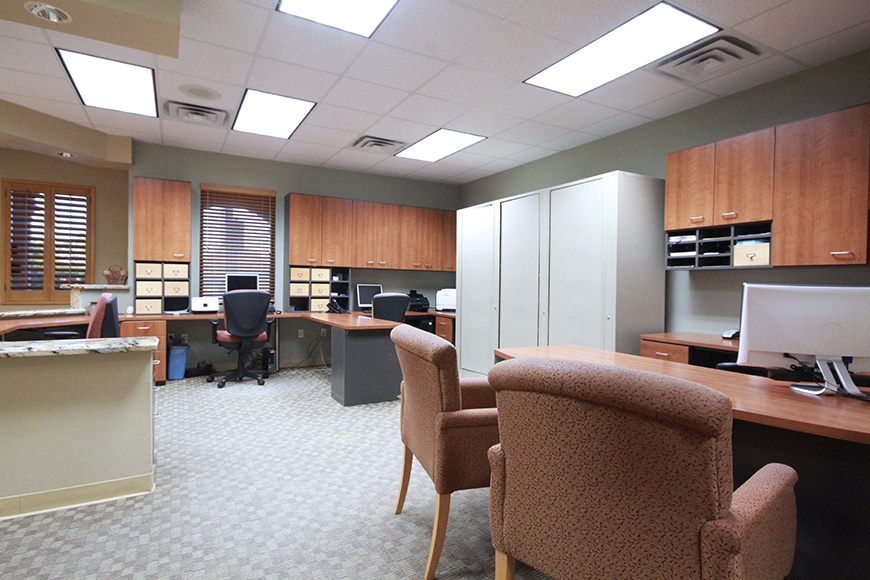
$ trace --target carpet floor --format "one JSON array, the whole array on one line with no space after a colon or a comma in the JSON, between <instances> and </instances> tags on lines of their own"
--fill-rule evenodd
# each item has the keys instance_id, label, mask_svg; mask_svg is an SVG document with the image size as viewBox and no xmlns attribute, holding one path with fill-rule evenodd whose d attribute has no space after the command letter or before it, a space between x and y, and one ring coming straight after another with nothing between
<instances>
[{"instance_id":1,"label":"carpet floor","mask_svg":"<svg viewBox=\"0 0 870 580\"><path fill-rule=\"evenodd\" d=\"M222 390L200 377L168 382L155 393L155 490L151 494L0 521L0 579L200 578L397 579L422 578L430 541L435 495L431 481L416 461L403 514L393 514L401 468L398 401L344 408L331 398L328 367L283 370L258 387L256 382L230 383ZM454 493L445 544L437 573L439 580L493 578L494 560L488 521L488 488ZM541 580L547 577L518 563L517 578Z\"/></svg>"}]
</instances>

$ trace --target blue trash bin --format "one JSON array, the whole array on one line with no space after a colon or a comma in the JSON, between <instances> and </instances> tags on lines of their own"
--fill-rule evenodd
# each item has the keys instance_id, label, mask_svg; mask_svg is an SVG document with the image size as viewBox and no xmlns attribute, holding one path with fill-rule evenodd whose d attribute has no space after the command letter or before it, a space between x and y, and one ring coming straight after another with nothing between
<instances>
[{"instance_id":1,"label":"blue trash bin","mask_svg":"<svg viewBox=\"0 0 870 580\"><path fill-rule=\"evenodd\" d=\"M178 380L183 379L185 375L187 355L189 345L185 344L169 345L169 360L167 372L167 380Z\"/></svg>"}]
</instances>

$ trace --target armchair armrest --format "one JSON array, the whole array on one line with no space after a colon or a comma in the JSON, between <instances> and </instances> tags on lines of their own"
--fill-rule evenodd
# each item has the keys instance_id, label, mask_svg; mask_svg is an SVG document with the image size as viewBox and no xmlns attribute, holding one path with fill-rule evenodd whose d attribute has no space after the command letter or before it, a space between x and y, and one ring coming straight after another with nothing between
<instances>
[{"instance_id":1,"label":"armchair armrest","mask_svg":"<svg viewBox=\"0 0 870 580\"><path fill-rule=\"evenodd\" d=\"M489 383L486 377L480 377L478 378L462 378L459 383L461 395L462 408L466 409L496 407L496 402L495 391Z\"/></svg>"},{"instance_id":2,"label":"armchair armrest","mask_svg":"<svg viewBox=\"0 0 870 580\"><path fill-rule=\"evenodd\" d=\"M730 511L725 517L704 523L701 530L701 544L704 572L703 577L763 577L767 578L784 577L790 572L793 560L797 521L794 486L797 481L797 474L792 468L781 464L772 463L764 466L734 492Z\"/></svg>"},{"instance_id":3,"label":"armchair armrest","mask_svg":"<svg viewBox=\"0 0 870 580\"><path fill-rule=\"evenodd\" d=\"M490 486L490 467L487 458L487 450L499 441L497 408L483 409L471 409L439 413L436 418L436 439L435 444L439 449L431 476L437 493L442 494L465 489L471 489Z\"/></svg>"}]
</instances>

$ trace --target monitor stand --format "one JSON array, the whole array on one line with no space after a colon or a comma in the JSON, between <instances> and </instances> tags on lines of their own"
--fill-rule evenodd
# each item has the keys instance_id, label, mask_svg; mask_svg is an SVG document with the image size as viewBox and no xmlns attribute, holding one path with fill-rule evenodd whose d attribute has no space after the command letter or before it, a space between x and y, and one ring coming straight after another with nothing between
<instances>
[{"instance_id":1,"label":"monitor stand","mask_svg":"<svg viewBox=\"0 0 870 580\"><path fill-rule=\"evenodd\" d=\"M846 364L840 357L822 358L817 357L816 364L823 378L824 384L794 384L790 386L791 389L801 393L817 395L834 395L842 388L847 394L861 398L865 396L857 387L848 371Z\"/></svg>"}]
</instances>

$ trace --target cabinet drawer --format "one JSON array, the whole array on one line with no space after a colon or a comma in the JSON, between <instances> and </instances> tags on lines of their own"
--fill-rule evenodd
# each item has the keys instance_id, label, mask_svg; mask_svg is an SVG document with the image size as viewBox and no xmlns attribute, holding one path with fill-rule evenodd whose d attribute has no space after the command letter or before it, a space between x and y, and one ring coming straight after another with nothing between
<instances>
[{"instance_id":1,"label":"cabinet drawer","mask_svg":"<svg viewBox=\"0 0 870 580\"><path fill-rule=\"evenodd\" d=\"M184 264L168 263L163 265L163 277L166 279L185 279L189 278L189 264Z\"/></svg>"},{"instance_id":2,"label":"cabinet drawer","mask_svg":"<svg viewBox=\"0 0 870 580\"><path fill-rule=\"evenodd\" d=\"M329 281L330 273L330 268L311 268L311 281L320 281L325 282Z\"/></svg>"},{"instance_id":3,"label":"cabinet drawer","mask_svg":"<svg viewBox=\"0 0 870 580\"><path fill-rule=\"evenodd\" d=\"M290 283L290 296L309 296L309 284L305 283Z\"/></svg>"},{"instance_id":4,"label":"cabinet drawer","mask_svg":"<svg viewBox=\"0 0 870 580\"><path fill-rule=\"evenodd\" d=\"M689 364L689 346L671 344L645 340L641 340L641 356L656 359Z\"/></svg>"},{"instance_id":5,"label":"cabinet drawer","mask_svg":"<svg viewBox=\"0 0 870 580\"><path fill-rule=\"evenodd\" d=\"M744 244L737 243L733 249L733 266L766 266L770 265L770 243Z\"/></svg>"},{"instance_id":6,"label":"cabinet drawer","mask_svg":"<svg viewBox=\"0 0 870 580\"><path fill-rule=\"evenodd\" d=\"M155 299L141 299L137 298L135 301L135 314L158 314L162 313L162 299L159 298Z\"/></svg>"},{"instance_id":7,"label":"cabinet drawer","mask_svg":"<svg viewBox=\"0 0 870 580\"><path fill-rule=\"evenodd\" d=\"M323 284L311 283L311 295L318 297L328 297L330 294L330 284Z\"/></svg>"},{"instance_id":8,"label":"cabinet drawer","mask_svg":"<svg viewBox=\"0 0 870 580\"><path fill-rule=\"evenodd\" d=\"M162 295L163 285L160 281L145 281L137 280L136 285L136 296L151 296L158 297Z\"/></svg>"},{"instance_id":9,"label":"cabinet drawer","mask_svg":"<svg viewBox=\"0 0 870 580\"><path fill-rule=\"evenodd\" d=\"M133 320L121 322L121 336L125 337L154 336L158 338L158 343L157 352L165 352L166 348L166 322L162 320Z\"/></svg>"},{"instance_id":10,"label":"cabinet drawer","mask_svg":"<svg viewBox=\"0 0 870 580\"><path fill-rule=\"evenodd\" d=\"M453 341L453 319L445 317L435 317L435 333L440 337L452 343Z\"/></svg>"},{"instance_id":11,"label":"cabinet drawer","mask_svg":"<svg viewBox=\"0 0 870 580\"><path fill-rule=\"evenodd\" d=\"M169 296L189 296L189 282L185 281L166 281L164 284L164 295Z\"/></svg>"},{"instance_id":12,"label":"cabinet drawer","mask_svg":"<svg viewBox=\"0 0 870 580\"><path fill-rule=\"evenodd\" d=\"M135 264L135 277L138 279L157 279L162 278L163 273L162 271L162 263L147 263L144 262Z\"/></svg>"},{"instance_id":13,"label":"cabinet drawer","mask_svg":"<svg viewBox=\"0 0 870 580\"><path fill-rule=\"evenodd\" d=\"M291 267L290 270L290 281L306 281L310 280L311 271L309 268Z\"/></svg>"},{"instance_id":14,"label":"cabinet drawer","mask_svg":"<svg viewBox=\"0 0 870 580\"><path fill-rule=\"evenodd\" d=\"M310 310L314 312L326 312L329 299L327 298L313 298L310 302Z\"/></svg>"},{"instance_id":15,"label":"cabinet drawer","mask_svg":"<svg viewBox=\"0 0 870 580\"><path fill-rule=\"evenodd\" d=\"M155 351L153 354L153 362L154 366L153 371L153 378L155 382L162 382L166 381L166 359L165 352L161 351Z\"/></svg>"}]
</instances>

